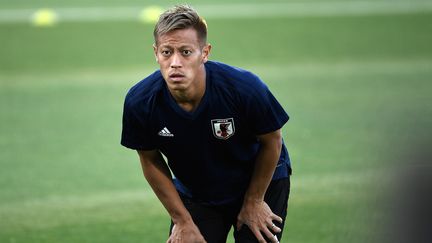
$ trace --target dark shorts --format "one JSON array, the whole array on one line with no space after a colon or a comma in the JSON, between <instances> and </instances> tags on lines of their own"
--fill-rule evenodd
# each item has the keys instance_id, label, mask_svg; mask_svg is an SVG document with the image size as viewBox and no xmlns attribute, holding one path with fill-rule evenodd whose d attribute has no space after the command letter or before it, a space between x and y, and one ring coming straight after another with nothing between
<instances>
[{"instance_id":1,"label":"dark shorts","mask_svg":"<svg viewBox=\"0 0 432 243\"><path fill-rule=\"evenodd\" d=\"M234 227L234 238L237 243L245 243L258 242L249 228L244 224L239 232L236 229L237 217L242 205L242 201L228 205L216 206L210 206L197 202L192 199L182 196L181 197L183 202L201 233L208 243L225 243L231 227ZM278 222L274 221L275 225L282 229L283 229L287 213L288 200L290 189L290 179L288 178L276 180L271 182L268 188L264 199L274 213L283 219L282 225ZM276 234L277 238L280 240L282 236L282 232ZM173 226L173 223L171 223L170 233Z\"/></svg>"}]
</instances>

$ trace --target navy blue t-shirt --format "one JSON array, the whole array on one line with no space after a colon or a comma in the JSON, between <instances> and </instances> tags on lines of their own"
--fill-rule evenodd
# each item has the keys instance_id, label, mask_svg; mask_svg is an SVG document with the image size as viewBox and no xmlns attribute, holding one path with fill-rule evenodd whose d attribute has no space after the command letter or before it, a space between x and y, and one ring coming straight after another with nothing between
<instances>
[{"instance_id":1,"label":"navy blue t-shirt","mask_svg":"<svg viewBox=\"0 0 432 243\"><path fill-rule=\"evenodd\" d=\"M224 204L238 199L244 195L249 183L260 144L256 136L278 130L288 121L289 117L264 83L255 75L250 72L218 62L209 61L205 64L206 74L206 91L198 107L192 112L185 111L179 106L171 95L159 70L138 83L129 90L125 100L121 144L129 148L137 150L159 150L166 156L168 164L175 177L174 183L178 191L187 196L212 204ZM289 177L290 162L287 150L283 144L279 161L272 180Z\"/></svg>"}]
</instances>

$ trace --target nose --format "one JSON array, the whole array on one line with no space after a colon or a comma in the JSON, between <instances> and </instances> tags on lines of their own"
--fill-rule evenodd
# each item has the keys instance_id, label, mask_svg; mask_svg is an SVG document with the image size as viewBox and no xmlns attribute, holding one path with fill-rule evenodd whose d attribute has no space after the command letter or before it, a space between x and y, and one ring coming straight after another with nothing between
<instances>
[{"instance_id":1,"label":"nose","mask_svg":"<svg viewBox=\"0 0 432 243\"><path fill-rule=\"evenodd\" d=\"M173 56L172 54L171 63L170 67L173 68L181 68L182 66L181 60L181 56L177 53L176 52Z\"/></svg>"}]
</instances>

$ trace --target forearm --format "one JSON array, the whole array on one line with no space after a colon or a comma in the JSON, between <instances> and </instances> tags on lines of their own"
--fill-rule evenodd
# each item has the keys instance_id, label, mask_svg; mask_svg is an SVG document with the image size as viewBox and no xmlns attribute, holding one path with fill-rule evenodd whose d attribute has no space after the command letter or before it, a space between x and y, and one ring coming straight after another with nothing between
<instances>
[{"instance_id":1,"label":"forearm","mask_svg":"<svg viewBox=\"0 0 432 243\"><path fill-rule=\"evenodd\" d=\"M272 212L272 210L264 200L265 194L269 185L278 162L282 145L282 140L280 130L277 131L258 136L261 146L255 161L255 165L252 177L245 195L242 207L237 218L237 229L240 230L243 224L246 224L255 236L259 242L266 242L262 235L264 235L273 242L279 242L277 237L274 234L282 231L272 222L275 221L282 223L282 218Z\"/></svg>"},{"instance_id":2,"label":"forearm","mask_svg":"<svg viewBox=\"0 0 432 243\"><path fill-rule=\"evenodd\" d=\"M178 242L179 238L183 242L205 242L205 241L198 228L194 223L190 214L185 207L172 181L170 170L161 155L159 151L154 150L152 151L138 151L144 175L156 195L169 213L174 224L170 235L167 241L168 243Z\"/></svg>"},{"instance_id":3,"label":"forearm","mask_svg":"<svg viewBox=\"0 0 432 243\"><path fill-rule=\"evenodd\" d=\"M166 209L174 223L175 224L180 223L178 222L185 223L193 220L182 202L178 193L172 181L171 175L168 167L158 152L157 157L149 158L148 155L145 159L140 153L140 158L143 171L145 177L148 182L156 195Z\"/></svg>"},{"instance_id":4,"label":"forearm","mask_svg":"<svg viewBox=\"0 0 432 243\"><path fill-rule=\"evenodd\" d=\"M260 202L264 200L264 196L273 176L276 167L279 160L281 150L282 142L280 132L279 130L274 132L260 137L262 141L261 144L260 150L256 158L255 163L253 174L247 190L245 196L245 202L250 201Z\"/></svg>"}]
</instances>

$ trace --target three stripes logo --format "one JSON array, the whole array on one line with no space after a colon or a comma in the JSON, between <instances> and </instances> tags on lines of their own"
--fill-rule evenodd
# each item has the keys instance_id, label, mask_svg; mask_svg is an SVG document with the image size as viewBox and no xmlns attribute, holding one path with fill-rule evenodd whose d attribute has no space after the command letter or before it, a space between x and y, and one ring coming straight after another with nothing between
<instances>
[{"instance_id":1,"label":"three stripes logo","mask_svg":"<svg viewBox=\"0 0 432 243\"><path fill-rule=\"evenodd\" d=\"M174 137L174 133L173 135L165 126L161 131L160 130L158 134L159 136L168 137Z\"/></svg>"}]
</instances>

